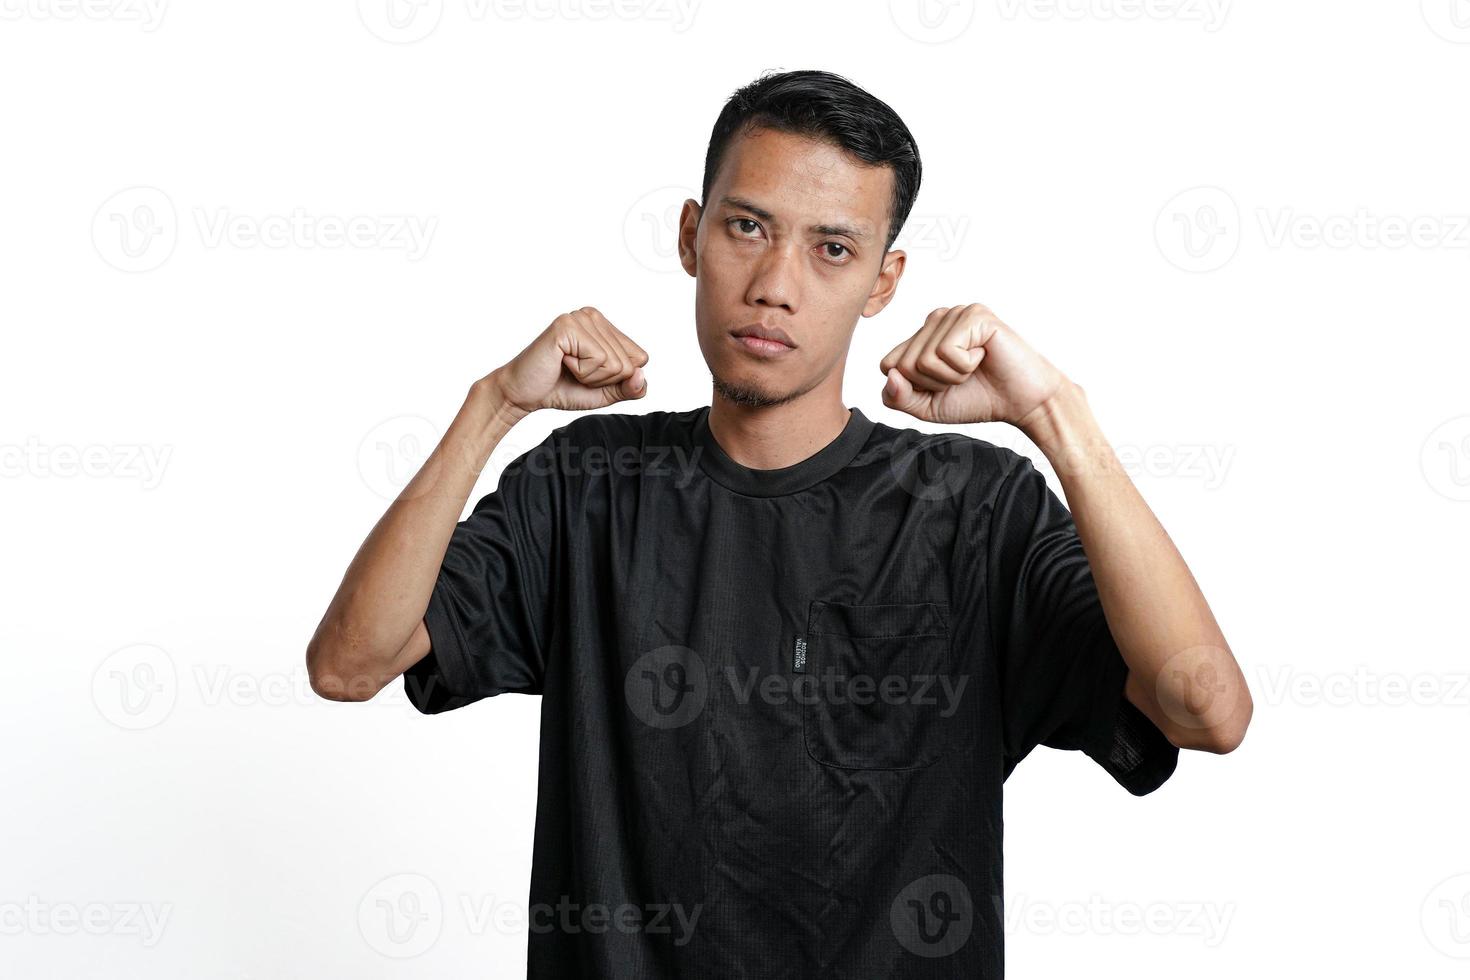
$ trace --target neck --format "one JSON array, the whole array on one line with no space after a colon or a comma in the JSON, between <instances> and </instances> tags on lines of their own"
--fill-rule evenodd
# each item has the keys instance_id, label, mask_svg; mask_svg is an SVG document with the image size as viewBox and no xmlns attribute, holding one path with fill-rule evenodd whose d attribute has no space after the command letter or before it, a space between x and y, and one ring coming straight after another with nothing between
<instances>
[{"instance_id":1,"label":"neck","mask_svg":"<svg viewBox=\"0 0 1470 980\"><path fill-rule=\"evenodd\" d=\"M850 411L842 402L840 385L823 384L779 405L755 407L734 403L717 392L713 394L708 419L709 429L723 451L735 462L753 469L777 469L797 464L812 456L837 438L849 421Z\"/></svg>"}]
</instances>

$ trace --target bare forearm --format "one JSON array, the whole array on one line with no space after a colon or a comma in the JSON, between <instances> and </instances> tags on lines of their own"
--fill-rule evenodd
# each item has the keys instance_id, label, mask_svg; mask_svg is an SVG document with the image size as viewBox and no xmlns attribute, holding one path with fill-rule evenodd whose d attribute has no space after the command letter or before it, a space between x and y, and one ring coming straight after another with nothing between
<instances>
[{"instance_id":1,"label":"bare forearm","mask_svg":"<svg viewBox=\"0 0 1470 980\"><path fill-rule=\"evenodd\" d=\"M307 649L307 664L313 687L325 697L359 701L375 693L399 672L393 661L411 640L423 616L455 526L486 462L507 431L526 413L505 402L492 375L476 383L435 449L367 536L347 570Z\"/></svg>"},{"instance_id":2,"label":"bare forearm","mask_svg":"<svg viewBox=\"0 0 1470 980\"><path fill-rule=\"evenodd\" d=\"M1181 555L1132 482L1103 435L1079 386L1067 381L1059 393L1027 416L1021 427L1049 459L1057 473L1093 573L1109 628L1129 668L1128 696L1177 746L1221 752L1232 750L1242 738L1251 714L1251 700L1245 680L1206 600Z\"/></svg>"}]
</instances>

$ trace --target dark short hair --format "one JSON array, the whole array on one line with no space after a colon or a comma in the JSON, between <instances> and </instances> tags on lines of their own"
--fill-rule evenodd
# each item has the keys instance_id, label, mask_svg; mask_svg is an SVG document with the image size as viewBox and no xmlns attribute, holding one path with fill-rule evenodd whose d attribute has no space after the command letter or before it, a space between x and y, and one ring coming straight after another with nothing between
<instances>
[{"instance_id":1,"label":"dark short hair","mask_svg":"<svg viewBox=\"0 0 1470 980\"><path fill-rule=\"evenodd\" d=\"M821 140L840 147L867 164L891 166L894 174L889 230L885 250L890 248L910 213L920 185L921 163L916 144L907 126L890 106L841 76L821 70L801 70L765 75L737 90L725 104L714 125L705 160L702 199L706 202L727 146L735 136L760 127Z\"/></svg>"}]
</instances>

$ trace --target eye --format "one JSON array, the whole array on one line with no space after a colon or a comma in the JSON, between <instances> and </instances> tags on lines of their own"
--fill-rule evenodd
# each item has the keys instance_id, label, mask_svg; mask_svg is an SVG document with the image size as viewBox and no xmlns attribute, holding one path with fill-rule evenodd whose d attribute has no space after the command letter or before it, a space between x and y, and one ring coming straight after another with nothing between
<instances>
[{"instance_id":1,"label":"eye","mask_svg":"<svg viewBox=\"0 0 1470 980\"><path fill-rule=\"evenodd\" d=\"M845 244L833 241L822 243L821 247L825 249L841 249L841 254L835 255L830 252L825 252L825 257L831 259L840 259L851 255L851 251Z\"/></svg>"},{"instance_id":2,"label":"eye","mask_svg":"<svg viewBox=\"0 0 1470 980\"><path fill-rule=\"evenodd\" d=\"M757 230L760 228L759 224L753 219L745 217L737 217L732 219L729 223L737 226L737 230L744 234L748 234ZM753 226L747 230L742 226L746 225Z\"/></svg>"}]
</instances>

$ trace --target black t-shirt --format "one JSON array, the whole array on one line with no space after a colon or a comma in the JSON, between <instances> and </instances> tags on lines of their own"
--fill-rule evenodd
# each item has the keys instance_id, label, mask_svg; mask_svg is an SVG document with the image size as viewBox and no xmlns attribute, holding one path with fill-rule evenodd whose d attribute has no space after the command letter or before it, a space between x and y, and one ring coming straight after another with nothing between
<instances>
[{"instance_id":1,"label":"black t-shirt","mask_svg":"<svg viewBox=\"0 0 1470 980\"><path fill-rule=\"evenodd\" d=\"M539 784L529 906L529 978L1001 978L1003 965L1002 782L1037 744L1083 751L1132 794L1150 793L1173 774L1179 751L1122 695L1127 669L1110 635L1072 516L1024 455L956 433L931 434L874 423L854 408L841 435L806 460L778 470L753 470L733 461L710 435L707 406L685 412L581 415L513 462L455 530L425 616L433 651L405 674L405 690L418 710L433 714L505 692L542 694ZM492 777L498 746L486 746L484 771Z\"/></svg>"}]
</instances>

